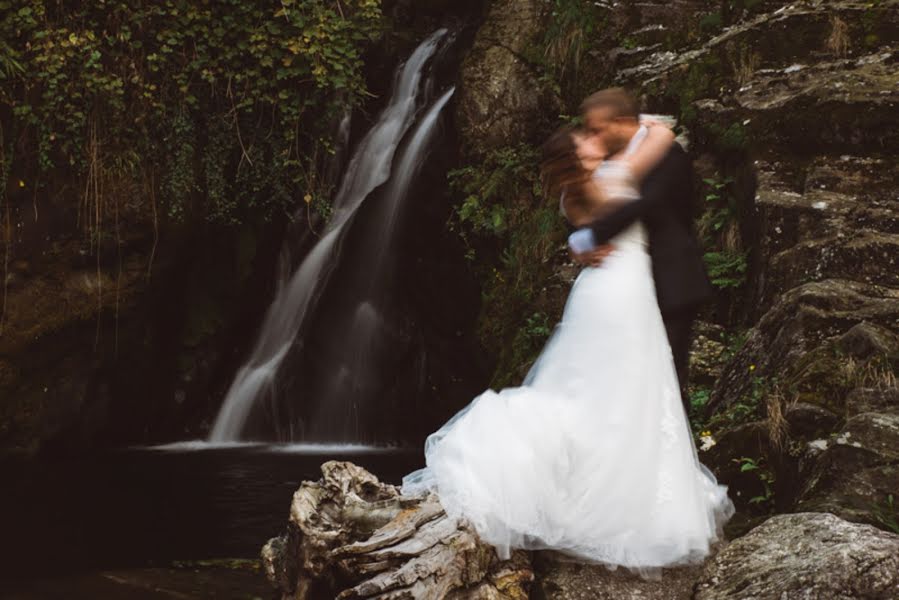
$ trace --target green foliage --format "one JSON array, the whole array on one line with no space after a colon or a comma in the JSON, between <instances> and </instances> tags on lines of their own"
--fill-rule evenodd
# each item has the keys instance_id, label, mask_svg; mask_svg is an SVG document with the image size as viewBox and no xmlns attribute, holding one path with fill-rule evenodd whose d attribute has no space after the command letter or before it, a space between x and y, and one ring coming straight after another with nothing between
<instances>
[{"instance_id":1,"label":"green foliage","mask_svg":"<svg viewBox=\"0 0 899 600\"><path fill-rule=\"evenodd\" d=\"M703 387L689 390L689 421L694 435L700 435L706 428L706 424L704 416L704 412L711 396L711 389Z\"/></svg>"},{"instance_id":2,"label":"green foliage","mask_svg":"<svg viewBox=\"0 0 899 600\"><path fill-rule=\"evenodd\" d=\"M706 190L704 197L704 211L699 226L705 242L711 244L715 242L715 237L721 234L736 218L736 200L729 192L729 188L733 183L733 179L716 177L703 179Z\"/></svg>"},{"instance_id":3,"label":"green foliage","mask_svg":"<svg viewBox=\"0 0 899 600\"><path fill-rule=\"evenodd\" d=\"M749 500L749 504L768 505L773 504L774 494L773 485L776 480L774 472L767 467L763 460L746 457L742 457L737 459L733 459L735 463L740 464L740 473L746 473L750 472L756 475L763 488L763 492Z\"/></svg>"},{"instance_id":4,"label":"green foliage","mask_svg":"<svg viewBox=\"0 0 899 600\"><path fill-rule=\"evenodd\" d=\"M266 214L285 209L284 204L309 192L318 193L314 160L328 151L329 124L365 94L361 55L364 45L380 32L380 0L285 0L272 4L243 0L223 0L214 4L181 0L101 0L96 2L60 3L43 0L0 0L0 79L0 107L11 109L12 123L2 123L19 138L35 140L34 147L17 168L25 171L68 172L80 177L127 149L142 156L133 173L118 173L138 181L153 174L172 217L204 216L215 221L231 222L260 210Z\"/></svg>"},{"instance_id":5,"label":"green foliage","mask_svg":"<svg viewBox=\"0 0 899 600\"><path fill-rule=\"evenodd\" d=\"M539 179L539 152L535 148L523 145L495 150L477 164L468 165L451 172L449 178L451 189L461 200L450 224L467 245L467 254L482 281L483 309L480 318L479 337L499 360L493 383L498 386L519 383L526 368L538 353L558 316L564 295L547 286L553 273L552 260L560 252L563 229L556 204L543 202Z\"/></svg>"},{"instance_id":6,"label":"green foliage","mask_svg":"<svg viewBox=\"0 0 899 600\"><path fill-rule=\"evenodd\" d=\"M713 285L719 289L740 288L745 284L748 266L746 254L742 252L722 251L706 252L703 256L710 279Z\"/></svg>"},{"instance_id":7,"label":"green foliage","mask_svg":"<svg viewBox=\"0 0 899 600\"><path fill-rule=\"evenodd\" d=\"M748 391L741 397L732 402L722 411L715 414L705 426L716 431L729 429L734 427L763 417L766 398L777 391L778 380L774 378L752 375L750 379L750 386ZM754 373L756 365L751 365L749 369L750 373Z\"/></svg>"},{"instance_id":8,"label":"green foliage","mask_svg":"<svg viewBox=\"0 0 899 600\"><path fill-rule=\"evenodd\" d=\"M586 49L590 38L596 31L599 24L598 11L593 3L579 0L552 0L551 18L545 33L544 44L546 57L552 61L557 67L560 75L564 75L566 68L572 68L576 74L579 68L582 55Z\"/></svg>"},{"instance_id":9,"label":"green foliage","mask_svg":"<svg viewBox=\"0 0 899 600\"><path fill-rule=\"evenodd\" d=\"M465 198L456 211L456 219L464 236L468 231L483 235L499 236L505 233L510 225L517 223L524 214L525 206L515 200L530 197L530 193L539 194L539 183L537 179L539 155L536 149L522 145L515 147L502 148L489 154L483 164L466 166L450 172L448 178L452 191Z\"/></svg>"},{"instance_id":10,"label":"green foliage","mask_svg":"<svg viewBox=\"0 0 899 600\"><path fill-rule=\"evenodd\" d=\"M720 289L733 289L742 287L745 282L748 268L747 254L736 247L737 201L735 196L731 191L733 182L731 178L716 177L703 179L705 187L704 210L699 221L699 230L705 249L704 260L713 285Z\"/></svg>"},{"instance_id":11,"label":"green foliage","mask_svg":"<svg viewBox=\"0 0 899 600\"><path fill-rule=\"evenodd\" d=\"M528 317L523 331L525 336L540 343L544 342L549 336L552 330L547 314L538 312Z\"/></svg>"},{"instance_id":12,"label":"green foliage","mask_svg":"<svg viewBox=\"0 0 899 600\"><path fill-rule=\"evenodd\" d=\"M749 140L749 135L745 126L738 122L736 122L724 127L714 123L710 124L708 129L713 142L721 152L740 152L744 151L748 148Z\"/></svg>"},{"instance_id":13,"label":"green foliage","mask_svg":"<svg viewBox=\"0 0 899 600\"><path fill-rule=\"evenodd\" d=\"M541 85L560 96L578 101L584 94L581 84L581 64L583 56L592 49L604 22L605 14L595 3L578 0L551 0L550 17L543 36L526 54L527 59L539 72Z\"/></svg>"}]
</instances>

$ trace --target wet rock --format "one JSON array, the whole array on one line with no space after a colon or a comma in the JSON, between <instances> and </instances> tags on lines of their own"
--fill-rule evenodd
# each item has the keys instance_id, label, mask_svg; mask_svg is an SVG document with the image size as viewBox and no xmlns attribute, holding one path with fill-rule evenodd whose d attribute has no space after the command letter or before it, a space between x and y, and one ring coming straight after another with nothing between
<instances>
[{"instance_id":1,"label":"wet rock","mask_svg":"<svg viewBox=\"0 0 899 600\"><path fill-rule=\"evenodd\" d=\"M796 64L817 62L824 58L845 55L856 55L866 47L858 42L863 39L892 40L899 26L899 12L895 1L881 3L877 6L852 0L829 2L816 0L801 3L766 2L762 13L740 21L700 44L688 50L681 48L676 52L669 48L654 53L639 65L621 70L617 76L620 83L640 83L644 87L669 82L685 66L698 61L717 59L738 72L741 61L752 59L756 68L785 69ZM835 19L842 21L845 44L834 44L833 34ZM741 57L738 48L749 48L752 52ZM717 7L709 7L710 13Z\"/></svg>"},{"instance_id":2,"label":"wet rock","mask_svg":"<svg viewBox=\"0 0 899 600\"><path fill-rule=\"evenodd\" d=\"M813 149L820 151L822 146L849 148L864 145L891 148L899 147L899 136L894 128L899 124L896 107L899 102L899 71L895 66L894 51L880 48L874 53L860 58L814 64L807 66L797 64L774 72L760 71L735 94L735 110L728 116L743 123L749 130L755 145L769 147L772 143L787 145L794 151Z\"/></svg>"},{"instance_id":3,"label":"wet rock","mask_svg":"<svg viewBox=\"0 0 899 600\"><path fill-rule=\"evenodd\" d=\"M891 287L899 287L899 234L860 233L850 238L836 237L803 242L781 253L772 259L766 280L770 291L788 290L792 283L815 281L827 278L848 278Z\"/></svg>"},{"instance_id":4,"label":"wet rock","mask_svg":"<svg viewBox=\"0 0 899 600\"><path fill-rule=\"evenodd\" d=\"M888 356L899 352L899 335L883 327L867 323L860 323L852 328L837 341L837 347L846 354L863 359L879 355Z\"/></svg>"},{"instance_id":5,"label":"wet rock","mask_svg":"<svg viewBox=\"0 0 899 600\"><path fill-rule=\"evenodd\" d=\"M881 531L872 527L850 523L832 515L817 513L803 513L773 517L743 537L730 543L708 564L697 585L694 599L699 600L732 600L750 598L761 600L791 598L822 598L846 600L869 598L891 598L899 596L899 536Z\"/></svg>"}]
</instances>

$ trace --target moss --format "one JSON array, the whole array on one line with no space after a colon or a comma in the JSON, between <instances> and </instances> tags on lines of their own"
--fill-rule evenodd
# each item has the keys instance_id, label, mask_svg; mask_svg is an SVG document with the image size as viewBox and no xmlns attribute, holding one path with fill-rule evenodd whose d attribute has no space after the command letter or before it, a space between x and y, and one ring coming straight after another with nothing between
<instances>
[{"instance_id":1,"label":"moss","mask_svg":"<svg viewBox=\"0 0 899 600\"><path fill-rule=\"evenodd\" d=\"M852 390L864 387L881 387L893 385L897 376L895 364L886 355L875 355L865 360L859 360L840 351L834 344L821 347L805 356L783 377L784 385L797 400L820 406L838 414L845 413L845 399Z\"/></svg>"}]
</instances>

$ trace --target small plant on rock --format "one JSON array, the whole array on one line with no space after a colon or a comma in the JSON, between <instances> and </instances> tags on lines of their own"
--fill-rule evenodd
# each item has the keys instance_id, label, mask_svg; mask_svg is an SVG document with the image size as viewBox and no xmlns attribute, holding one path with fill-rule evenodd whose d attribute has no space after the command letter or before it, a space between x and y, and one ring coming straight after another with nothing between
<instances>
[{"instance_id":1,"label":"small plant on rock","mask_svg":"<svg viewBox=\"0 0 899 600\"><path fill-rule=\"evenodd\" d=\"M878 523L887 529L899 534L899 513L894 503L894 498L893 494L889 494L883 504L878 503L873 505L874 516Z\"/></svg>"},{"instance_id":2,"label":"small plant on rock","mask_svg":"<svg viewBox=\"0 0 899 600\"><path fill-rule=\"evenodd\" d=\"M763 506L772 505L774 496L773 485L776 479L774 473L767 467L762 459L756 459L749 457L742 457L734 460L740 467L740 472L745 473L752 472L756 474L760 483L762 484L763 492L753 497L749 501L750 504Z\"/></svg>"}]
</instances>

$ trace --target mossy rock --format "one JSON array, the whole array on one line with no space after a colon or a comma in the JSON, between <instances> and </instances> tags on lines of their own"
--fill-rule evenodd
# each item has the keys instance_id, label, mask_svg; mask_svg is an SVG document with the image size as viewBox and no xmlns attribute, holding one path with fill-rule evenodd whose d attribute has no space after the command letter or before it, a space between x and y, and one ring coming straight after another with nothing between
<instances>
[{"instance_id":1,"label":"mossy rock","mask_svg":"<svg viewBox=\"0 0 899 600\"><path fill-rule=\"evenodd\" d=\"M846 363L835 344L838 338L860 323L866 322L891 330L899 320L899 291L852 281L832 279L803 285L791 290L778 299L752 330L746 343L727 366L713 391L709 407L709 415L720 412L750 395L755 381L761 379L776 385L786 392L793 389L803 392L802 401L836 408L843 400L843 395L863 384L856 378L865 372L846 368ZM819 384L814 383L818 373L826 378ZM891 363L887 360L887 368L892 369ZM853 358L856 363L866 363Z\"/></svg>"}]
</instances>

